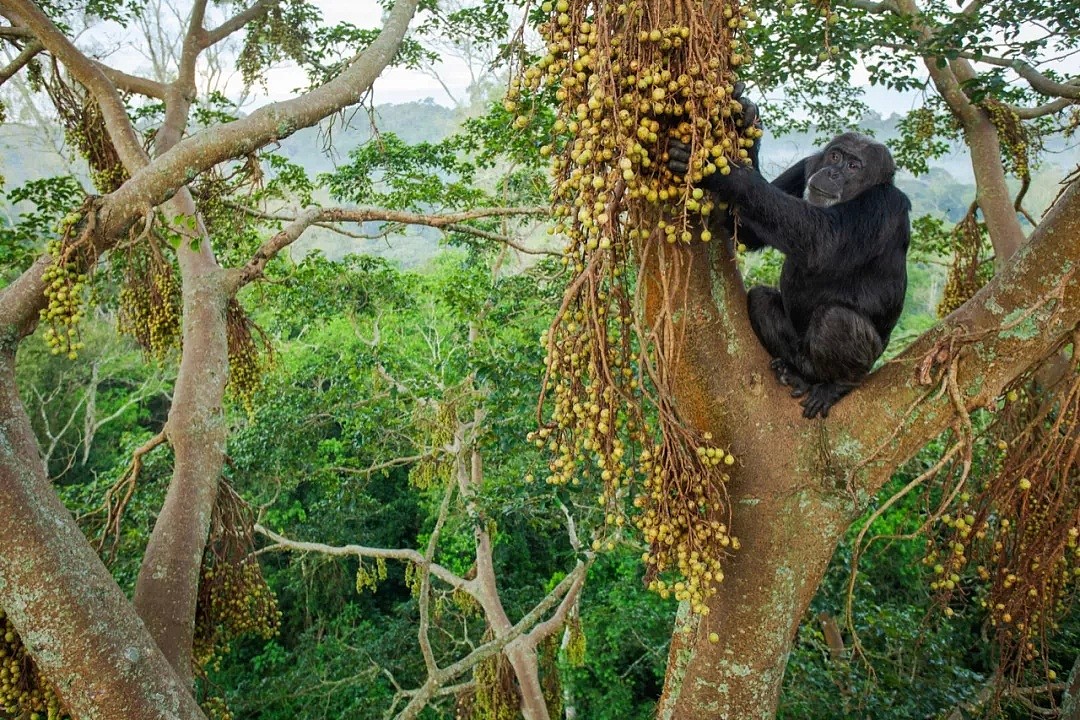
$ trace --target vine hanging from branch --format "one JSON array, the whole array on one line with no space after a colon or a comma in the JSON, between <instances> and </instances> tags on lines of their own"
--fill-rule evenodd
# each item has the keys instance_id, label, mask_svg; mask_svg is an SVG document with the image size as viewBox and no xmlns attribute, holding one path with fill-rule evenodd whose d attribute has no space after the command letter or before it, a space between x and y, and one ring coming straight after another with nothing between
<instances>
[{"instance_id":1,"label":"vine hanging from branch","mask_svg":"<svg viewBox=\"0 0 1080 720\"><path fill-rule=\"evenodd\" d=\"M671 390L681 336L677 306L684 294L686 253L678 246L711 239L707 219L715 204L696 184L713 172L730 173L730 163L744 162L760 130L740 127L741 108L734 89L736 70L749 56L737 33L757 16L735 0L711 3L670 0L599 1L593 0L550 0L541 6L546 53L513 83L506 102L519 128L529 125L527 106L542 93L552 93L557 104L552 141L540 151L552 157L555 232L567 237L564 262L574 271L559 312L543 341L548 352L539 430L531 438L551 451L549 484L576 484L596 473L604 484L598 498L613 533L595 541L593 547L612 547L632 501L634 521L650 547L643 555L648 586L662 595L689 601L696 612L707 613L706 601L723 577L721 558L739 543L730 533L724 472L735 462L712 437L687 426L676 413ZM658 256L664 292L663 309L648 321L642 315L641 258ZM675 176L666 168L668 144L674 138L691 146L691 170L687 177Z\"/></svg>"}]
</instances>

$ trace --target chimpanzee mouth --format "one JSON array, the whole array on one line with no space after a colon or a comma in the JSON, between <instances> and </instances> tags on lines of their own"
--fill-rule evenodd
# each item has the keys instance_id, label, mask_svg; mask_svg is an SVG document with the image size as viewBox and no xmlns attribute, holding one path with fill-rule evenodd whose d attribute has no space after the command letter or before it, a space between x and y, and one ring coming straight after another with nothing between
<instances>
[{"instance_id":1,"label":"chimpanzee mouth","mask_svg":"<svg viewBox=\"0 0 1080 720\"><path fill-rule=\"evenodd\" d=\"M841 197L839 194L834 194L825 192L812 185L808 185L805 194L804 199L814 205L821 207L828 207L840 201Z\"/></svg>"}]
</instances>

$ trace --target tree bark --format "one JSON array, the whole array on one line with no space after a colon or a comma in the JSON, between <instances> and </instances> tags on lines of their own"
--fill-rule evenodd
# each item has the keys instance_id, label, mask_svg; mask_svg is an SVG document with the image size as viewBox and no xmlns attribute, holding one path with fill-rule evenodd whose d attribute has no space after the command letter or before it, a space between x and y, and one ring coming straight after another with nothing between
<instances>
[{"instance_id":1,"label":"tree bark","mask_svg":"<svg viewBox=\"0 0 1080 720\"><path fill-rule=\"evenodd\" d=\"M986 109L972 102L965 92L962 83L975 79L976 73L970 63L962 58L942 64L943 57L926 55L923 60L936 89L960 125L971 153L972 167L976 182L976 200L983 214L995 253L998 270L1026 240L1006 182L1006 176L1002 161L999 134ZM915 0L897 0L892 6L909 22L924 42L931 45L935 33L926 23Z\"/></svg>"},{"instance_id":2,"label":"tree bark","mask_svg":"<svg viewBox=\"0 0 1080 720\"><path fill-rule=\"evenodd\" d=\"M177 673L192 685L194 625L202 560L224 465L227 436L223 407L228 374L227 305L235 290L214 257L211 239L189 189L183 186L167 205L174 216L193 219L195 231L189 239L182 226L170 227L184 239L178 251L183 305L182 356L166 431L174 453L174 471L165 500L148 543L139 572L133 600L136 608ZM178 77L167 89L165 119L155 138L155 153L160 156L176 145L185 135L192 101L196 95L195 71L204 32L205 0L193 6L180 58Z\"/></svg>"},{"instance_id":3,"label":"tree bark","mask_svg":"<svg viewBox=\"0 0 1080 720\"><path fill-rule=\"evenodd\" d=\"M955 363L966 411L993 401L1010 381L1052 353L1080 323L1080 279L1074 265L1080 254L1080 183L1073 183L1011 264L960 310L919 340L833 409L828 420L802 420L798 404L776 383L746 318L745 293L733 263L712 246L696 242L687 247L648 245L642 251L646 319L652 323L665 301L660 277L664 274L679 332L685 333L672 387L683 421L725 442L737 459L728 488L732 510L732 527L742 546L725 564L725 578L704 617L691 617L684 606L674 633L658 716L674 720L768 718L774 717L791 643L840 538L898 466L946 428L957 414L948 396L933 399L940 377L929 388L916 377L928 356Z\"/></svg>"},{"instance_id":4,"label":"tree bark","mask_svg":"<svg viewBox=\"0 0 1080 720\"><path fill-rule=\"evenodd\" d=\"M1078 655L1070 672L1062 698L1061 707L1060 720L1080 720L1080 655Z\"/></svg>"},{"instance_id":5,"label":"tree bark","mask_svg":"<svg viewBox=\"0 0 1080 720\"><path fill-rule=\"evenodd\" d=\"M184 302L184 352L167 430L176 453L175 476L146 553L136 592L136 603L185 686L191 683L191 642L199 568L223 462L226 430L222 419L222 402L228 362L224 319L228 297L240 287L218 268L204 232L198 249L182 246L180 252ZM170 209L181 215L194 215L195 207L184 185L203 170L313 124L342 107L357 102L396 53L417 6L416 0L397 0L379 35L347 69L334 79L303 96L260 109L245 118L181 141L190 100L195 48L202 34L201 19L193 13L193 31L184 47L190 71L170 91L169 123L159 149L164 153L150 162L137 138L107 72L80 52L34 4L23 0L0 3L0 13L25 25L98 98L112 139L131 177L119 189L99 201L93 214L93 249L99 253L110 249L133 222L159 204L175 196ZM0 293L0 333L10 342L12 358L18 339L32 331L44 301L43 273L52 263L45 255ZM113 657L112 646L88 643L70 648L85 664L72 666L106 675L97 681L104 687L122 681L84 658L102 654L122 669L125 655ZM51 619L9 608L1 591L0 600L22 636L35 638ZM66 595L83 589L77 581L42 587L41 611L75 601ZM11 445L4 462L41 465L32 435L29 442ZM136 622L129 606L120 606L96 621L105 628ZM59 502L49 484L34 486L44 494L35 499L27 493L5 495L4 502ZM0 409L0 422L18 425L25 414L17 395ZM14 563L24 558L23 546L13 543L2 562ZM132 707L151 697L130 686ZM55 681L50 672L61 665L46 660L41 667ZM116 712L108 717L144 717L134 712ZM5 517L22 517L15 503ZM160 704L170 697L154 688ZM58 548L74 539L57 536Z\"/></svg>"},{"instance_id":6,"label":"tree bark","mask_svg":"<svg viewBox=\"0 0 1080 720\"><path fill-rule=\"evenodd\" d=\"M183 352L166 429L175 457L172 480L143 557L133 599L135 607L176 672L188 682L192 682L192 652L195 616L202 559L224 464L227 430L222 406L228 373L226 309L229 298L224 282L224 271L198 268L206 263L199 253L189 249L181 254L183 299Z\"/></svg>"},{"instance_id":7,"label":"tree bark","mask_svg":"<svg viewBox=\"0 0 1080 720\"><path fill-rule=\"evenodd\" d=\"M475 523L477 599L492 630L496 637L508 634L513 627L500 599L493 561L493 548L490 536L485 527L486 519L480 516L473 497L482 483L483 475L481 458L478 452L470 449L470 468L460 481L463 496ZM549 713L543 695L534 640L528 633L512 640L502 651L510 664L517 679L521 705L520 709L524 720L549 720ZM457 442L464 447L464 435L459 427ZM475 340L475 327L470 332L471 340Z\"/></svg>"},{"instance_id":8,"label":"tree bark","mask_svg":"<svg viewBox=\"0 0 1080 720\"><path fill-rule=\"evenodd\" d=\"M81 720L156 720L161 719L206 720L183 680L178 678L49 483L29 420L22 406L14 378L15 343L9 333L0 348L0 538L0 602L44 676L49 679L67 710Z\"/></svg>"},{"instance_id":9,"label":"tree bark","mask_svg":"<svg viewBox=\"0 0 1080 720\"><path fill-rule=\"evenodd\" d=\"M699 619L682 606L670 650L666 684L657 716L666 720L748 720L774 717L787 661L798 626L818 587L838 541L852 520L853 505L833 489L821 473L789 466L782 476L763 471L755 457L751 464L738 469L739 479L731 484L731 498L736 507L732 522L742 546L728 562L723 584L708 604L709 614ZM777 478L804 477L805 487L777 488Z\"/></svg>"}]
</instances>

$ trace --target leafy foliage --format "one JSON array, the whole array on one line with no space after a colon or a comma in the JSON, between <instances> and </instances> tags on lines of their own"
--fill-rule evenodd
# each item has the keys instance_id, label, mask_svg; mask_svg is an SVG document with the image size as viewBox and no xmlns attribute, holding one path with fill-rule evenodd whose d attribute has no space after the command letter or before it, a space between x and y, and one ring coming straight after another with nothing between
<instances>
[{"instance_id":1,"label":"leafy foliage","mask_svg":"<svg viewBox=\"0 0 1080 720\"><path fill-rule=\"evenodd\" d=\"M0 225L0 282L6 283L28 266L35 256L41 252L46 242L60 239L59 221L82 205L85 190L73 176L59 176L31 181L4 193L4 199L13 204L26 203L30 206L22 205L16 223Z\"/></svg>"}]
</instances>

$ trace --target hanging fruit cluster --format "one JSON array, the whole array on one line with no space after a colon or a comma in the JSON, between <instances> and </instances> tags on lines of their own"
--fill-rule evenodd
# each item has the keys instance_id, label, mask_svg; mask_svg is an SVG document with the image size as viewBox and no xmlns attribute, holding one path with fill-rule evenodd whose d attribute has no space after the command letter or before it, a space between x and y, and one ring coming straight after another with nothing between
<instances>
[{"instance_id":1,"label":"hanging fruit cluster","mask_svg":"<svg viewBox=\"0 0 1080 720\"><path fill-rule=\"evenodd\" d=\"M505 654L500 652L485 659L476 665L473 671L475 688L471 698L470 714L462 712L467 708L459 707L457 717L483 718L483 720L514 720L521 717L520 696L515 683L514 672ZM490 629L484 635L484 642L490 641L494 636Z\"/></svg>"},{"instance_id":2,"label":"hanging fruit cluster","mask_svg":"<svg viewBox=\"0 0 1080 720\"><path fill-rule=\"evenodd\" d=\"M386 580L387 576L387 566L385 558L376 558L374 564L374 568L365 567L363 559L361 557L356 575L355 585L357 593L360 594L369 589L373 594L377 589L380 583Z\"/></svg>"},{"instance_id":3,"label":"hanging fruit cluster","mask_svg":"<svg viewBox=\"0 0 1080 720\"><path fill-rule=\"evenodd\" d=\"M1075 600L1080 578L1080 369L1074 360L1072 371L1054 387L1034 395L1025 391L1032 378L1023 376L1006 393L1007 404L987 431L1001 452L998 470L971 493L960 494L957 511L940 518L945 528L942 540L923 561L934 569L931 587L944 599L973 589L995 632L1002 672L1012 672L1042 656L1047 634Z\"/></svg>"},{"instance_id":4,"label":"hanging fruit cluster","mask_svg":"<svg viewBox=\"0 0 1080 720\"><path fill-rule=\"evenodd\" d=\"M180 345L181 331L181 293L176 270L164 253L156 237L148 235L147 241L134 243L126 256L114 260L115 265L123 265L123 283L119 295L118 331L134 338L147 354L159 358Z\"/></svg>"},{"instance_id":5,"label":"hanging fruit cluster","mask_svg":"<svg viewBox=\"0 0 1080 720\"><path fill-rule=\"evenodd\" d=\"M249 506L222 480L202 565L196 614L193 658L197 668L216 667L222 654L229 652L231 640L251 634L268 640L277 634L281 616L275 597L266 582L254 554L253 517Z\"/></svg>"},{"instance_id":6,"label":"hanging fruit cluster","mask_svg":"<svg viewBox=\"0 0 1080 720\"><path fill-rule=\"evenodd\" d=\"M939 317L945 317L969 300L991 278L993 271L993 264L987 260L987 252L989 236L985 224L979 222L976 215L977 205L973 204L964 218L953 228L951 236L952 260L942 297L936 309Z\"/></svg>"},{"instance_id":7,"label":"hanging fruit cluster","mask_svg":"<svg viewBox=\"0 0 1080 720\"><path fill-rule=\"evenodd\" d=\"M86 243L90 242L89 236L77 232L84 214L80 213L71 213L61 220L58 229L62 239L51 241L45 250L53 259L53 263L44 270L42 277L45 287L46 307L39 311L40 320L45 324L44 339L53 355L63 354L72 360L78 358L78 351L84 347L79 335L79 324L85 314L84 292L89 282L89 275L84 269L88 264L85 255Z\"/></svg>"},{"instance_id":8,"label":"hanging fruit cluster","mask_svg":"<svg viewBox=\"0 0 1080 720\"><path fill-rule=\"evenodd\" d=\"M552 141L540 153L552 156L555 232L566 237L565 262L574 272L558 316L543 340L548 352L544 399L551 397L550 415L530 440L551 452L549 484L576 484L596 476L604 485L597 502L605 509L607 528L593 542L594 549L612 549L627 520L626 503L634 504L634 521L650 545L644 556L647 584L659 594L689 601L696 612L706 612L705 602L722 578L721 558L738 543L729 533L724 471L735 460L710 438L685 426L671 403L672 374L680 338L673 301L686 277L686 255L680 249L695 240L709 241L708 219L715 202L695 184L712 173L728 174L733 163L745 162L760 129L740 126L742 107L735 96L735 72L750 56L737 35L756 15L736 0L713 3L655 0L596 2L592 0L549 0L543 4L546 54L515 81L505 102L518 127L528 126L527 99L542 91L553 92L557 105ZM666 307L643 320L638 260L652 256L666 278L653 290L665 296ZM668 145L675 138L691 147L690 173L677 177L667 169ZM682 579L666 578L674 570Z\"/></svg>"},{"instance_id":9,"label":"hanging fruit cluster","mask_svg":"<svg viewBox=\"0 0 1080 720\"><path fill-rule=\"evenodd\" d=\"M217 696L205 698L200 704L203 710L207 716L208 720L234 720L234 716L228 706L224 698Z\"/></svg>"},{"instance_id":10,"label":"hanging fruit cluster","mask_svg":"<svg viewBox=\"0 0 1080 720\"><path fill-rule=\"evenodd\" d=\"M226 315L229 367L228 388L232 395L245 409L249 415L254 414L254 398L262 383L263 374L266 367L273 359L272 344L261 328L253 322L237 299L229 298Z\"/></svg>"},{"instance_id":11,"label":"hanging fruit cluster","mask_svg":"<svg viewBox=\"0 0 1080 720\"><path fill-rule=\"evenodd\" d=\"M744 159L760 130L736 126L742 107L733 96L736 69L749 58L736 33L755 15L735 1L710 5L672 0L632 0L622 3L597 3L590 0L549 0L542 7L551 17L541 28L548 53L513 82L506 101L508 111L522 111L521 94L553 86L558 105L552 144L541 149L542 154L553 155L555 213L561 219L555 230L570 238L567 250L581 271L587 252L605 249L659 226L669 241L690 242L692 221L710 212L714 203L692 185L713 172L725 172L729 163ZM686 178L676 178L666 168L667 144L672 137L692 145L692 174ZM521 128L530 122L524 113L514 121ZM656 221L658 208L670 219Z\"/></svg>"},{"instance_id":12,"label":"hanging fruit cluster","mask_svg":"<svg viewBox=\"0 0 1080 720\"><path fill-rule=\"evenodd\" d=\"M40 674L17 633L4 611L0 609L0 715L37 720L57 720L66 716L54 691Z\"/></svg>"}]
</instances>

